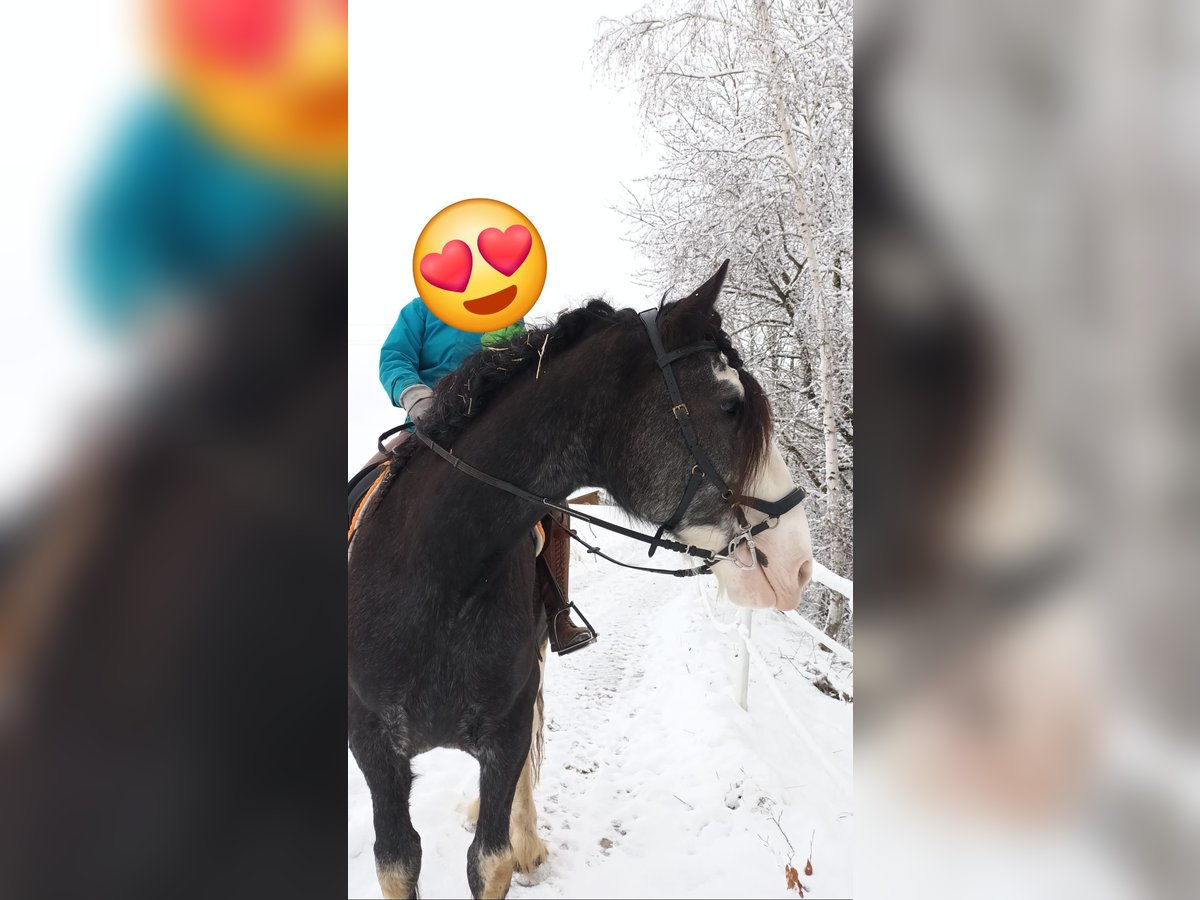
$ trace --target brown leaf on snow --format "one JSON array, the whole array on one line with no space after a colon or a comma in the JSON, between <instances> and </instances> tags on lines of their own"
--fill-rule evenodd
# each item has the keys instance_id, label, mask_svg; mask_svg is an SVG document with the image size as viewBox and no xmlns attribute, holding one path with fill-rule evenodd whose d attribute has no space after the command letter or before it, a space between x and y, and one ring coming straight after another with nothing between
<instances>
[{"instance_id":1,"label":"brown leaf on snow","mask_svg":"<svg viewBox=\"0 0 1200 900\"><path fill-rule=\"evenodd\" d=\"M799 872L788 863L785 867L785 873L787 881L787 890L795 889L802 899L805 895L805 888L799 879Z\"/></svg>"},{"instance_id":2,"label":"brown leaf on snow","mask_svg":"<svg viewBox=\"0 0 1200 900\"><path fill-rule=\"evenodd\" d=\"M804 874L807 876L811 876L813 873L813 867L810 859L806 861L806 865L804 869Z\"/></svg>"}]
</instances>

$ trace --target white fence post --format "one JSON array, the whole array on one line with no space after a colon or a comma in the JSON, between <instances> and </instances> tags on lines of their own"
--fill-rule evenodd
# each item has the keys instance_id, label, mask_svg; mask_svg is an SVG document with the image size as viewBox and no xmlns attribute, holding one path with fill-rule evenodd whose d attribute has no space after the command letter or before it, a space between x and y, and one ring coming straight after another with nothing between
<instances>
[{"instance_id":1,"label":"white fence post","mask_svg":"<svg viewBox=\"0 0 1200 900\"><path fill-rule=\"evenodd\" d=\"M744 608L738 611L739 667L737 678L735 682L735 698L740 707L744 710L748 710L748 685L750 662L750 653L746 641L750 637L753 613L753 608Z\"/></svg>"},{"instance_id":2,"label":"white fence post","mask_svg":"<svg viewBox=\"0 0 1200 900\"><path fill-rule=\"evenodd\" d=\"M753 642L751 636L753 608L740 608L734 622L721 623L714 616L705 584L697 579L697 593L711 625L718 633L736 632L739 656L738 667L733 686L734 699L742 709L748 711L748 689L750 662L752 656L767 676L766 685L797 728L802 727L774 684L773 674ZM799 615L794 609L783 614L810 636L815 643L823 646L839 659L852 664L853 652ZM814 568L813 581L845 595L853 611L853 584L850 580L837 575L818 563Z\"/></svg>"}]
</instances>

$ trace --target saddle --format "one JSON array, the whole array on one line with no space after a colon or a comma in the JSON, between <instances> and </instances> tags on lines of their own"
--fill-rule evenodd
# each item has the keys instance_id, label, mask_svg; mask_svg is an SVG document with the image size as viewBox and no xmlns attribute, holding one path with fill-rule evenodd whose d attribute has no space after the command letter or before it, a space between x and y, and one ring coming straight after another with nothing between
<instances>
[{"instance_id":1,"label":"saddle","mask_svg":"<svg viewBox=\"0 0 1200 900\"><path fill-rule=\"evenodd\" d=\"M390 475L391 462L385 461L367 467L360 471L348 484L348 543L352 543L369 500L374 497L386 478Z\"/></svg>"}]
</instances>

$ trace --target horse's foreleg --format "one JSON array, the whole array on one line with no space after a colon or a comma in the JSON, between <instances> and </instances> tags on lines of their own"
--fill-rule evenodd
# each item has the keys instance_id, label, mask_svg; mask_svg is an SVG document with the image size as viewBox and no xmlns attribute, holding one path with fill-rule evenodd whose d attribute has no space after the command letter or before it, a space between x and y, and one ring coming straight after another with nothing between
<instances>
[{"instance_id":1,"label":"horse's foreleg","mask_svg":"<svg viewBox=\"0 0 1200 900\"><path fill-rule=\"evenodd\" d=\"M378 716L365 709L351 690L349 724L349 744L371 792L375 837L374 852L378 879L384 898L416 898L421 861L421 841L411 822L409 807L412 773L409 759L397 751Z\"/></svg>"},{"instance_id":2,"label":"horse's foreleg","mask_svg":"<svg viewBox=\"0 0 1200 900\"><path fill-rule=\"evenodd\" d=\"M541 681L535 702L530 749L521 773L513 799L510 822L510 841L513 852L513 860L516 871L529 874L547 859L548 851L537 831L537 812L532 790L537 784L542 755L543 737L543 688L546 647L543 643L541 658ZM479 817L480 801L478 795L468 807L467 818L472 827L476 827Z\"/></svg>"},{"instance_id":3,"label":"horse's foreleg","mask_svg":"<svg viewBox=\"0 0 1200 900\"><path fill-rule=\"evenodd\" d=\"M468 850L467 877L473 896L490 900L505 897L509 889L515 861L510 836L510 822L516 788L528 761L534 702L531 697L529 703L518 703L512 716L489 742L475 753L480 763L479 815L474 839Z\"/></svg>"}]
</instances>

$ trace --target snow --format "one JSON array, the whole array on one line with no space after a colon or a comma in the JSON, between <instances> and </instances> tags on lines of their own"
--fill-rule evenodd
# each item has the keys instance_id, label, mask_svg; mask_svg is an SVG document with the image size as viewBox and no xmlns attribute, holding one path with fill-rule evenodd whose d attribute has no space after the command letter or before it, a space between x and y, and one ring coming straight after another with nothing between
<instances>
[{"instance_id":1,"label":"snow","mask_svg":"<svg viewBox=\"0 0 1200 900\"><path fill-rule=\"evenodd\" d=\"M545 757L536 796L540 831L551 856L532 876L515 875L509 897L796 897L786 890L784 867L790 860L802 873L812 840L813 876L800 875L808 897L852 896L853 803L824 771L828 765L848 784L852 774L852 706L819 693L801 673L808 660L827 666L829 658L780 613L756 611L752 634L794 716L804 723L826 760L819 765L752 669L747 713L732 698L737 651L735 635L716 631L708 620L693 581L622 570L575 550L570 593L601 635L598 644L563 658L552 655L545 669ZM468 755L452 750L436 750L414 759L413 820L424 847L419 889L428 897L469 896L465 871L469 833L465 814L476 793L477 765ZM372 854L373 835L369 792L348 750L349 897L380 897ZM620 558L634 562L645 553L633 541L602 532L589 539ZM722 599L714 604L718 619L733 622L735 609ZM601 509L600 515L620 520L617 510Z\"/></svg>"}]
</instances>

